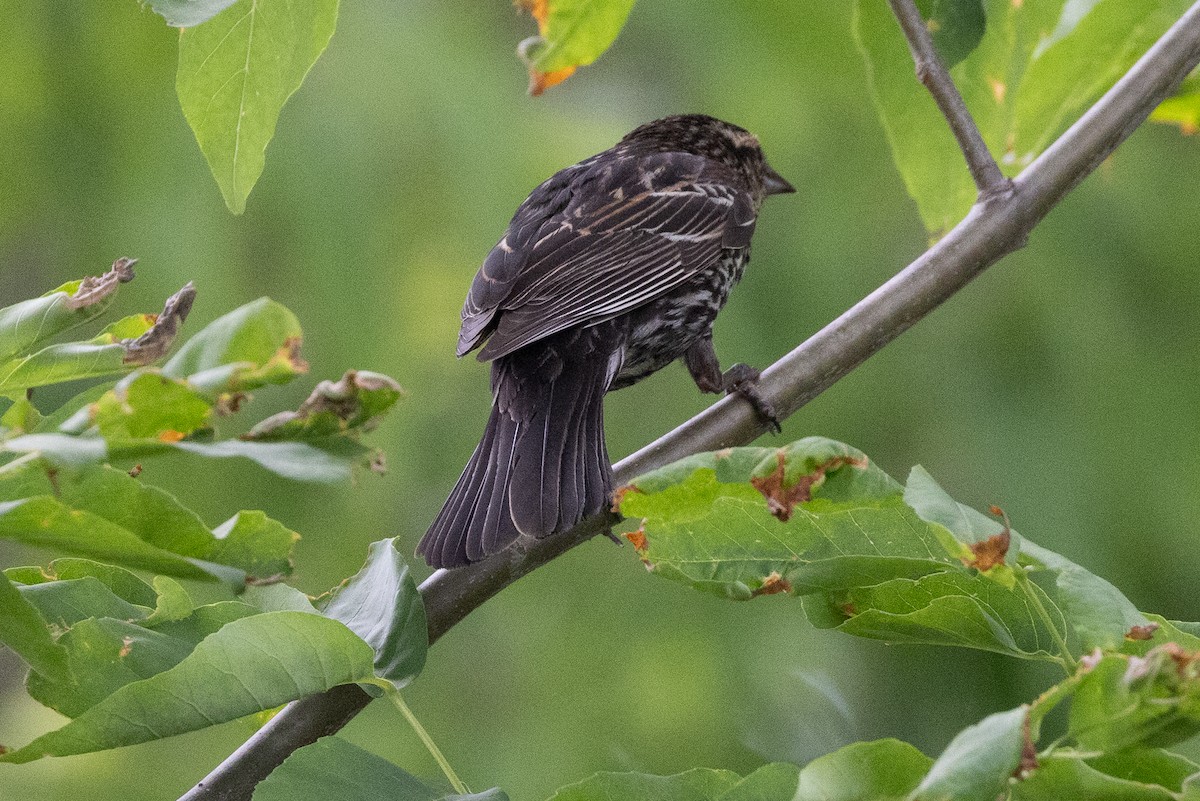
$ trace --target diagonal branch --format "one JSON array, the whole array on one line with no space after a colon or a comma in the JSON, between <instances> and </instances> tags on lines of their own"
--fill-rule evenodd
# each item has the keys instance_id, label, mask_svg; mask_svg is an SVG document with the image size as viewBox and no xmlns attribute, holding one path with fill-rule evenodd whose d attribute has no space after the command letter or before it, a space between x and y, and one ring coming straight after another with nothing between
<instances>
[{"instance_id":1,"label":"diagonal branch","mask_svg":"<svg viewBox=\"0 0 1200 801\"><path fill-rule=\"evenodd\" d=\"M921 257L763 373L760 389L784 416L796 411L925 316L1003 256L1021 247L1034 226L1127 137L1200 61L1200 4L1198 0L1113 88L1014 181L1011 192L992 196L986 204L977 204L963 221ZM180 801L249 801L254 787L295 750L341 728L372 699L355 685L347 685L291 703ZM569 532L534 543L527 551L512 549L469 568L435 573L421 585L429 622L431 644L481 604L517 579L606 529L614 518L602 516L588 520ZM621 484L644 472L696 452L747 443L766 430L749 404L736 396L725 398L683 425L615 465L616 480Z\"/></svg>"},{"instance_id":2,"label":"diagonal branch","mask_svg":"<svg viewBox=\"0 0 1200 801\"><path fill-rule=\"evenodd\" d=\"M1010 191L1010 182L1003 175L987 147L961 96L938 54L925 21L912 0L888 0L893 12L908 42L915 65L917 77L926 86L949 125L963 153L981 199Z\"/></svg>"}]
</instances>

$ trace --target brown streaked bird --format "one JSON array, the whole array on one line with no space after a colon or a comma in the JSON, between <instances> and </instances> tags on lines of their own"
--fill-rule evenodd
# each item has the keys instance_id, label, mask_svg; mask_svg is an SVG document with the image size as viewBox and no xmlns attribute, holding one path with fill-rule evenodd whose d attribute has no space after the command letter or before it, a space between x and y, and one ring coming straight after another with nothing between
<instances>
[{"instance_id":1,"label":"brown streaked bird","mask_svg":"<svg viewBox=\"0 0 1200 801\"><path fill-rule=\"evenodd\" d=\"M681 357L699 388L707 392L739 392L777 426L773 410L756 391L757 371L739 363L722 374L712 342L712 324L747 265L758 212L765 196L796 190L767 164L756 136L739 127L702 114L666 117L635 129L612 148L555 174L529 195L477 273L464 305L457 350L459 357L483 345L478 359L491 363L493 406L483 437L449 497L416 550L433 566L451 568L477 562L508 547L523 534L540 539L565 530L608 505L612 480L603 427L603 394L635 383Z\"/></svg>"}]
</instances>

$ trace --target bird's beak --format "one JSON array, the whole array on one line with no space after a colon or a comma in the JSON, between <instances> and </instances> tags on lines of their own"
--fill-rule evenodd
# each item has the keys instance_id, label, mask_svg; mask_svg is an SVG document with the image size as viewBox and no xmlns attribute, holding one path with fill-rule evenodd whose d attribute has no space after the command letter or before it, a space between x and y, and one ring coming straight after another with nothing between
<instances>
[{"instance_id":1,"label":"bird's beak","mask_svg":"<svg viewBox=\"0 0 1200 801\"><path fill-rule=\"evenodd\" d=\"M793 185L776 172L773 168L767 165L764 178L765 194L769 195L795 193L796 191Z\"/></svg>"}]
</instances>

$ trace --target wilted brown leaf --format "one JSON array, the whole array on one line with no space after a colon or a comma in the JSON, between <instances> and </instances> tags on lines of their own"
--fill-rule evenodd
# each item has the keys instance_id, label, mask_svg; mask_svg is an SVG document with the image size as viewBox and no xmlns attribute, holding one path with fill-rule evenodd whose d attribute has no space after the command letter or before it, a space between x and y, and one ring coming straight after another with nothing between
<instances>
[{"instance_id":1,"label":"wilted brown leaf","mask_svg":"<svg viewBox=\"0 0 1200 801\"><path fill-rule=\"evenodd\" d=\"M75 310L93 305L113 293L119 284L131 281L134 277L133 267L137 262L137 258L122 257L113 262L110 271L98 277L88 277L83 279L75 293L66 299L65 304L68 309Z\"/></svg>"}]
</instances>

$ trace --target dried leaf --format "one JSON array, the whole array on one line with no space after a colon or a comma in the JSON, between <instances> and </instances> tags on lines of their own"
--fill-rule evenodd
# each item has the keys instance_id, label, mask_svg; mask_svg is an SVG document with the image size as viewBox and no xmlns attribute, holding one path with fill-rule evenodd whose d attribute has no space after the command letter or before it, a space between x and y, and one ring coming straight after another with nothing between
<instances>
[{"instance_id":1,"label":"dried leaf","mask_svg":"<svg viewBox=\"0 0 1200 801\"><path fill-rule=\"evenodd\" d=\"M163 311L157 318L150 329L135 339L122 341L125 350L124 363L128 365L144 366L160 359L169 351L192 307L196 293L193 283L189 282L180 290L166 301Z\"/></svg>"},{"instance_id":2,"label":"dried leaf","mask_svg":"<svg viewBox=\"0 0 1200 801\"><path fill-rule=\"evenodd\" d=\"M95 304L112 294L121 283L127 283L135 278L132 267L138 262L137 258L122 257L113 262L110 271L98 277L88 277L83 279L78 288L65 302L66 309L77 310Z\"/></svg>"}]
</instances>

